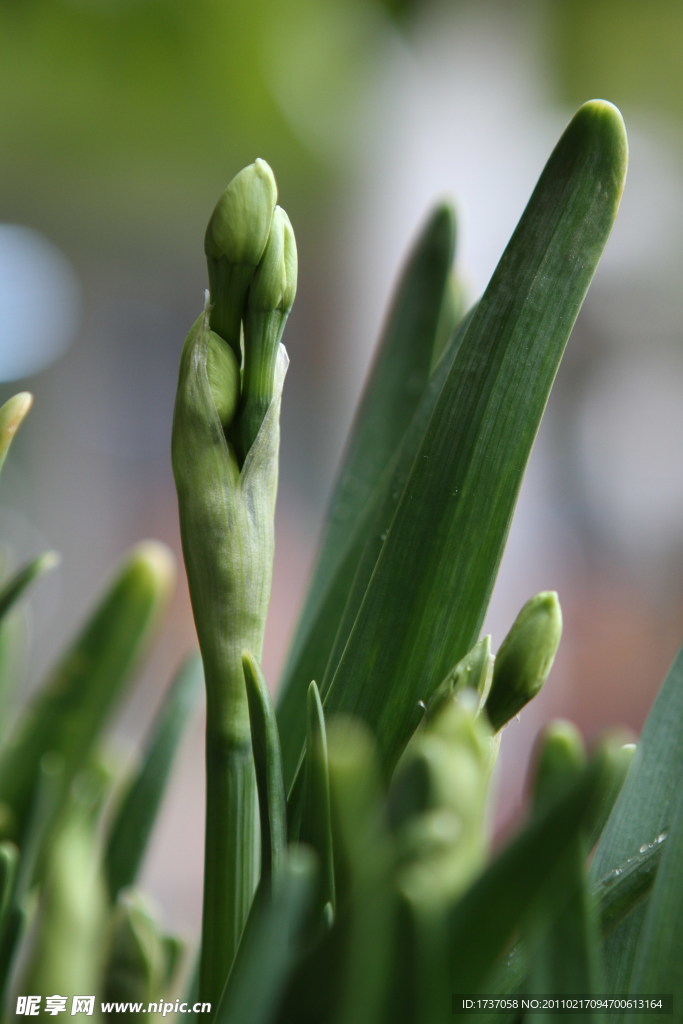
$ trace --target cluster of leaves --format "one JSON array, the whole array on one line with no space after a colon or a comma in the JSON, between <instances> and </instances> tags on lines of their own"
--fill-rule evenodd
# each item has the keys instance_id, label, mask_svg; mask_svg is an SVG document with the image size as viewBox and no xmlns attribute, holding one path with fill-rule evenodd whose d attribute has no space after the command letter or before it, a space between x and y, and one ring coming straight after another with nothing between
<instances>
[{"instance_id":1,"label":"cluster of leaves","mask_svg":"<svg viewBox=\"0 0 683 1024\"><path fill-rule=\"evenodd\" d=\"M501 851L490 849L488 790L501 730L544 683L559 640L561 621L556 594L542 593L526 604L494 658L489 637L478 639L528 455L565 345L615 216L625 173L626 145L620 116L610 105L595 101L582 107L559 141L482 300L466 315L451 274L455 240L454 215L442 207L430 218L407 262L347 448L309 593L275 709L258 663L270 567L282 358L273 361L293 294L294 245L267 165L253 165L263 216L255 252L228 262L216 238L248 237L221 215L227 209L250 212L242 177L228 205L218 206L207 235L213 300L193 329L184 350L173 440L184 544L207 685L207 877L199 991L221 1024L444 1022L453 1020L458 995L540 993L665 993L682 1000L683 862L680 737L683 733L683 654L674 664L644 730L637 753L617 737L606 737L589 757L571 725L551 724L538 744L528 821ZM7 731L0 755L0 996L10 1017L12 993L83 995L144 1002L182 998L180 941L163 933L134 886L177 743L202 674L196 655L183 665L162 707L136 772L116 786L101 751L101 734L158 619L173 576L166 551L147 543L134 550L44 687ZM21 394L0 409L0 465L31 400ZM51 561L43 556L5 583L0 593L1 616ZM243 381L264 378L268 396L255 411Z\"/></svg>"},{"instance_id":2,"label":"cluster of leaves","mask_svg":"<svg viewBox=\"0 0 683 1024\"><path fill-rule=\"evenodd\" d=\"M194 654L182 665L157 715L138 765L124 778L115 773L102 736L155 632L173 586L175 573L172 554L160 544L146 541L130 552L85 624L28 705L12 713L5 709L0 766L0 1000L4 1019L13 1019L17 996L29 994L42 998L92 995L113 1001L175 999L180 993L183 943L158 927L148 902L135 885L183 727L201 692L201 664ZM12 612L27 586L56 562L52 552L35 560L5 581L0 596L3 690L11 685L12 648L17 639ZM0 466L31 403L31 396L22 392L0 407Z\"/></svg>"}]
</instances>

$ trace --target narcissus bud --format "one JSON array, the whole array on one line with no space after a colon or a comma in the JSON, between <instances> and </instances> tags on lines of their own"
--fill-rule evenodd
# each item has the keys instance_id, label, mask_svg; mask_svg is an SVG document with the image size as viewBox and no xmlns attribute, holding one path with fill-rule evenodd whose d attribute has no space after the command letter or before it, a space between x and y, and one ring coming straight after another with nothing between
<instances>
[{"instance_id":1,"label":"narcissus bud","mask_svg":"<svg viewBox=\"0 0 683 1024\"><path fill-rule=\"evenodd\" d=\"M245 458L254 441L274 394L276 357L285 325L296 294L297 272L297 253L294 235L288 216L280 207L276 207L267 244L247 296L244 325L244 371L242 385L242 400L237 427L238 445L241 456Z\"/></svg>"},{"instance_id":2,"label":"narcissus bud","mask_svg":"<svg viewBox=\"0 0 683 1024\"><path fill-rule=\"evenodd\" d=\"M261 259L268 239L272 217L277 198L277 186L271 169L265 160L258 159L234 176L217 202L208 224L205 237L205 254L212 259L221 259L228 263L249 265L255 268Z\"/></svg>"},{"instance_id":3,"label":"narcissus bud","mask_svg":"<svg viewBox=\"0 0 683 1024\"><path fill-rule=\"evenodd\" d=\"M240 390L240 368L232 349L214 331L209 331L207 337L206 360L206 369L211 392L221 423L226 430L231 423L239 400Z\"/></svg>"},{"instance_id":4,"label":"narcissus bud","mask_svg":"<svg viewBox=\"0 0 683 1024\"><path fill-rule=\"evenodd\" d=\"M541 592L527 602L523 607L501 645L495 660L491 689L485 705L488 716L494 730L498 730L521 710L523 706L539 692L548 676L560 641L562 630L562 615L556 592Z\"/></svg>"},{"instance_id":5,"label":"narcissus bud","mask_svg":"<svg viewBox=\"0 0 683 1024\"><path fill-rule=\"evenodd\" d=\"M269 236L277 197L277 188L272 171L264 160L259 159L238 173L229 183L218 202L209 221L205 237L205 251L207 260L211 301L210 327L230 345L236 357L240 362L240 326L247 294L255 271L264 253Z\"/></svg>"}]
</instances>

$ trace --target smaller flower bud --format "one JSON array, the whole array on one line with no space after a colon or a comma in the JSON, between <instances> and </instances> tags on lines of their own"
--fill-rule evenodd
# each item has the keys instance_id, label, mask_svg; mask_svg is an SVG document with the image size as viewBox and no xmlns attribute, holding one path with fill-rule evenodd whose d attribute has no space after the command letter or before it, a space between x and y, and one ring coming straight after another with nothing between
<instances>
[{"instance_id":1,"label":"smaller flower bud","mask_svg":"<svg viewBox=\"0 0 683 1024\"><path fill-rule=\"evenodd\" d=\"M491 689L485 705L490 722L496 731L518 713L541 689L550 672L560 640L562 631L562 615L556 592L541 592L531 599L524 605L500 647L495 660Z\"/></svg>"},{"instance_id":2,"label":"smaller flower bud","mask_svg":"<svg viewBox=\"0 0 683 1024\"><path fill-rule=\"evenodd\" d=\"M263 256L254 276L247 299L244 326L244 371L242 385L242 402L236 426L239 452L243 460L254 442L273 397L277 354L287 319L295 297L297 278L297 253L294 235L288 216L280 207L275 207L270 234Z\"/></svg>"}]
</instances>

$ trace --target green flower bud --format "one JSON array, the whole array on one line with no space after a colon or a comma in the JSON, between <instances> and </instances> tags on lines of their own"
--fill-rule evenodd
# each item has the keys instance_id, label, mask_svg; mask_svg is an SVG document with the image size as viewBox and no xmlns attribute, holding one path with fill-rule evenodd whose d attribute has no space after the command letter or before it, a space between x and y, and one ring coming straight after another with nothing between
<instances>
[{"instance_id":1,"label":"green flower bud","mask_svg":"<svg viewBox=\"0 0 683 1024\"><path fill-rule=\"evenodd\" d=\"M541 592L524 605L500 647L495 661L491 688L485 707L494 730L498 730L515 715L539 692L548 676L560 641L562 630L562 615L556 592Z\"/></svg>"},{"instance_id":2,"label":"green flower bud","mask_svg":"<svg viewBox=\"0 0 683 1024\"><path fill-rule=\"evenodd\" d=\"M487 837L487 794L496 745L487 721L477 713L476 698L470 691L443 700L437 712L413 737L399 763L389 791L388 813L395 835L398 858L398 883L403 892L423 903L436 906L457 896L481 867L485 856Z\"/></svg>"},{"instance_id":3,"label":"green flower bud","mask_svg":"<svg viewBox=\"0 0 683 1024\"><path fill-rule=\"evenodd\" d=\"M579 731L573 724L563 720L557 720L549 724L542 733L537 746L533 782L534 801L536 808L543 809L561 796L564 789L569 787L586 764L585 748Z\"/></svg>"},{"instance_id":4,"label":"green flower bud","mask_svg":"<svg viewBox=\"0 0 683 1024\"><path fill-rule=\"evenodd\" d=\"M236 433L238 449L243 460L254 442L274 394L275 366L278 350L287 319L295 297L297 277L297 250L293 231L287 214L276 206L267 245L254 277L247 298L244 326L244 371L242 387L242 401Z\"/></svg>"},{"instance_id":5,"label":"green flower bud","mask_svg":"<svg viewBox=\"0 0 683 1024\"><path fill-rule=\"evenodd\" d=\"M240 368L232 349L214 331L208 331L206 343L206 370L210 389L219 418L225 430L230 426L239 400L240 390Z\"/></svg>"},{"instance_id":6,"label":"green flower bud","mask_svg":"<svg viewBox=\"0 0 683 1024\"><path fill-rule=\"evenodd\" d=\"M247 301L248 310L267 312L279 310L288 313L293 304L296 292L298 263L296 244L291 223L285 211L276 205L272 220L270 232L264 252L253 279Z\"/></svg>"},{"instance_id":7,"label":"green flower bud","mask_svg":"<svg viewBox=\"0 0 683 1024\"><path fill-rule=\"evenodd\" d=\"M218 202L209 221L205 237L205 252L207 257L211 302L210 327L230 345L237 359L241 360L240 347L240 326L247 294L255 269L261 260L268 240L277 197L277 189L273 173L266 162L259 159L238 173L228 185Z\"/></svg>"},{"instance_id":8,"label":"green flower bud","mask_svg":"<svg viewBox=\"0 0 683 1024\"><path fill-rule=\"evenodd\" d=\"M261 260L269 234L273 212L277 198L277 188L273 172L265 160L258 159L234 176L216 204L208 225L205 237L205 252L208 258L223 259L228 263L245 264L256 267Z\"/></svg>"}]
</instances>

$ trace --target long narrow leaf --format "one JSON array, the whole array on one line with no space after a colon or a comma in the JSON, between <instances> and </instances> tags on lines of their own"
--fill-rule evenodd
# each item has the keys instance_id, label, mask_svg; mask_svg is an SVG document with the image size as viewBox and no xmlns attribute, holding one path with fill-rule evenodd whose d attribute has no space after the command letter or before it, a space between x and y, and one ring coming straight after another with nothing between
<instances>
[{"instance_id":1,"label":"long narrow leaf","mask_svg":"<svg viewBox=\"0 0 683 1024\"><path fill-rule=\"evenodd\" d=\"M673 1002L679 1014L683 1001L683 794L677 798L675 814L668 834L651 896L648 902L634 960L630 992L641 995L660 993L673 996Z\"/></svg>"},{"instance_id":2,"label":"long narrow leaf","mask_svg":"<svg viewBox=\"0 0 683 1024\"><path fill-rule=\"evenodd\" d=\"M452 211L446 206L436 208L418 238L403 271L370 374L359 405L326 518L321 546L304 608L280 686L278 716L283 738L283 753L288 779L304 742L301 727L307 687L313 678L321 679L334 635L328 637L327 621L339 621L351 580L343 565L351 556L354 567L367 535L365 524L368 512L388 484L385 468L395 455L429 379L437 345L443 345L444 319L459 315L448 283L455 246L455 225ZM329 618L321 610L333 606Z\"/></svg>"},{"instance_id":3,"label":"long narrow leaf","mask_svg":"<svg viewBox=\"0 0 683 1024\"><path fill-rule=\"evenodd\" d=\"M644 726L632 767L605 827L591 866L591 876L596 882L610 872L621 867L659 838L672 824L675 802L683 780L680 750L680 738L683 733L683 648L673 664ZM605 946L607 981L610 990L618 993L628 991L631 969L645 908L641 905L612 933Z\"/></svg>"},{"instance_id":4,"label":"long narrow leaf","mask_svg":"<svg viewBox=\"0 0 683 1024\"><path fill-rule=\"evenodd\" d=\"M11 444L16 433L31 407L33 402L33 396L27 392L22 392L13 396L0 407L0 472L4 464Z\"/></svg>"},{"instance_id":5,"label":"long narrow leaf","mask_svg":"<svg viewBox=\"0 0 683 1024\"><path fill-rule=\"evenodd\" d=\"M13 837L22 838L42 758L49 752L61 758L64 793L72 777L86 764L95 740L116 703L147 641L170 592L173 576L173 567L168 550L160 544L148 542L135 548L77 639L25 713L12 740L0 759L0 799L10 807L14 817Z\"/></svg>"},{"instance_id":6,"label":"long narrow leaf","mask_svg":"<svg viewBox=\"0 0 683 1024\"><path fill-rule=\"evenodd\" d=\"M50 570L59 564L59 555L55 552L49 551L33 560L16 573L0 590L0 620L8 613L31 583L42 574Z\"/></svg>"},{"instance_id":7,"label":"long narrow leaf","mask_svg":"<svg viewBox=\"0 0 683 1024\"><path fill-rule=\"evenodd\" d=\"M453 993L457 995L477 992L520 924L543 901L547 907L563 904L564 892L557 870L565 856L567 845L583 829L588 827L605 790L613 784L613 774L621 772L619 749L609 745L598 752L559 798L532 819L479 878L450 913L447 954L452 970Z\"/></svg>"},{"instance_id":8,"label":"long narrow leaf","mask_svg":"<svg viewBox=\"0 0 683 1024\"><path fill-rule=\"evenodd\" d=\"M330 808L329 773L326 732L323 710L316 684L312 682L309 687L307 709L307 734L303 805L300 832L300 840L314 848L319 858L321 869L321 910L327 903L334 910L335 902L334 869Z\"/></svg>"},{"instance_id":9,"label":"long narrow leaf","mask_svg":"<svg viewBox=\"0 0 683 1024\"><path fill-rule=\"evenodd\" d=\"M384 771L391 770L417 700L427 698L452 665L475 643L502 554L524 468L569 334L610 231L623 186L626 158L626 143L621 117L611 105L596 100L581 107L558 143L464 337L438 401L326 699L326 707L362 717L377 735Z\"/></svg>"},{"instance_id":10,"label":"long narrow leaf","mask_svg":"<svg viewBox=\"0 0 683 1024\"><path fill-rule=\"evenodd\" d=\"M473 313L469 312L463 320L424 390L400 445L385 470L363 514L359 514L355 533L318 610L314 631L302 650L297 669L303 678L323 678L321 694L324 699L335 668L339 661L356 618L410 472L438 398ZM300 722L296 725L293 719L283 737L287 738L286 749L289 756L285 763L289 782L301 756L303 739ZM285 720L281 719L281 728L285 730Z\"/></svg>"},{"instance_id":11,"label":"long narrow leaf","mask_svg":"<svg viewBox=\"0 0 683 1024\"><path fill-rule=\"evenodd\" d=\"M302 939L301 930L306 919L315 886L316 863L313 854L305 847L295 847L290 849L283 873L282 884L271 901L259 902L255 915L248 924L222 998L215 1015L216 1024L270 1024L275 1018L275 1011L297 956Z\"/></svg>"},{"instance_id":12,"label":"long narrow leaf","mask_svg":"<svg viewBox=\"0 0 683 1024\"><path fill-rule=\"evenodd\" d=\"M286 856L287 831L286 802L279 739L274 710L266 682L258 665L252 655L246 652L243 656L243 666L248 704L260 815L261 837L261 886L276 889L280 883Z\"/></svg>"},{"instance_id":13,"label":"long narrow leaf","mask_svg":"<svg viewBox=\"0 0 683 1024\"><path fill-rule=\"evenodd\" d=\"M165 699L151 732L139 769L126 790L110 827L106 844L105 871L110 895L113 901L120 890L133 884L136 880L165 790L168 779L183 732L193 707L202 691L202 676L201 661L197 653L193 653L182 664Z\"/></svg>"}]
</instances>

